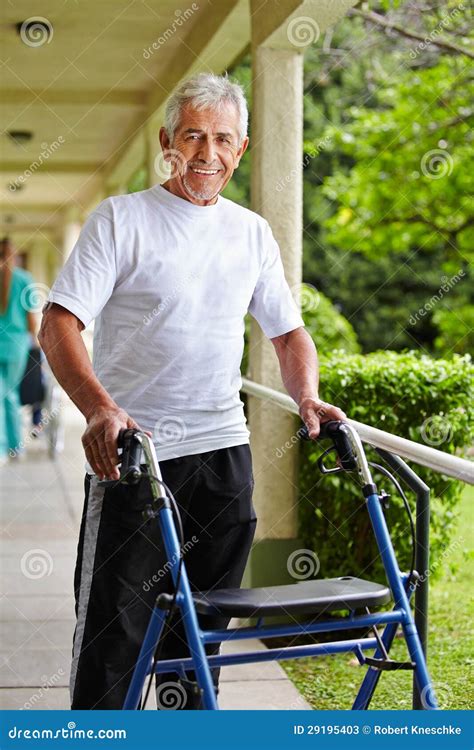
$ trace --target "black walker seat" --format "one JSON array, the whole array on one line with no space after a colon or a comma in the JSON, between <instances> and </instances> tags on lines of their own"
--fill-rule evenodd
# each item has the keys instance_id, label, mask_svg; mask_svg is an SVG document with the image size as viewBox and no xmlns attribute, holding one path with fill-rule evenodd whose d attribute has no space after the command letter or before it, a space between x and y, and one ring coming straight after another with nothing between
<instances>
[{"instance_id":1,"label":"black walker seat","mask_svg":"<svg viewBox=\"0 0 474 750\"><path fill-rule=\"evenodd\" d=\"M390 589L386 586L354 577L343 577L305 581L297 584L281 585L247 589L220 589L193 593L193 600L198 613L206 615L224 615L232 617L259 617L290 614L307 614L345 610L353 610L378 607L387 604L391 599Z\"/></svg>"}]
</instances>

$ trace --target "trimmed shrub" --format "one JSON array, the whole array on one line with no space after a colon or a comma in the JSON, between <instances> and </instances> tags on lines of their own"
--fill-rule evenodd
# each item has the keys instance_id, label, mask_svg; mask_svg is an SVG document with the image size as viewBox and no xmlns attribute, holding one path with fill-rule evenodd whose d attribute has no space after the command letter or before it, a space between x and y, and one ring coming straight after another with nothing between
<instances>
[{"instance_id":1,"label":"trimmed shrub","mask_svg":"<svg viewBox=\"0 0 474 750\"><path fill-rule=\"evenodd\" d=\"M472 441L473 423L470 406L473 402L473 367L469 357L455 355L451 360L436 360L416 352L397 353L390 351L382 351L363 356L335 352L320 362L321 397L342 408L350 418L449 453L463 454ZM322 578L337 575L358 575L384 581L383 569L356 477L346 473L322 477L315 463L327 443L302 442L299 480L300 494L300 535L306 546L318 554ZM433 574L442 569L439 562L449 557L449 546L456 519L456 505L463 487L462 483L420 466L412 465L415 471L431 489L431 565ZM401 569L408 570L411 556L411 540L408 520L401 500L389 481L374 469L374 475L379 491L384 488L391 496L386 516ZM367 447L368 459L383 463L375 450ZM406 489L407 496L414 512L414 496Z\"/></svg>"}]
</instances>

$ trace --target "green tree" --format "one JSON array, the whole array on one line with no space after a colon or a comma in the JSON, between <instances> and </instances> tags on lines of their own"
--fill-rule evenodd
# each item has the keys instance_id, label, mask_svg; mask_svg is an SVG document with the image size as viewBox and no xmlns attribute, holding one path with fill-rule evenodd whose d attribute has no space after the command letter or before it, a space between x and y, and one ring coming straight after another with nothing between
<instances>
[{"instance_id":1,"label":"green tree","mask_svg":"<svg viewBox=\"0 0 474 750\"><path fill-rule=\"evenodd\" d=\"M473 182L467 158L473 137L468 125L473 113L468 88L472 78L469 30L470 11L466 3L408 0L401 2L389 1L360 6L305 52L304 140L302 154L304 189L304 279L326 294L353 325L365 352L380 348L402 349L419 345L432 352L467 351L471 342L468 332L473 315L469 293L470 272L467 267L473 235L472 209L468 200ZM230 196L249 206L249 182L250 152L227 188L235 192ZM425 314L410 324L411 317L439 294L440 287L462 269L466 274ZM232 73L250 91L250 61L247 57Z\"/></svg>"}]
</instances>

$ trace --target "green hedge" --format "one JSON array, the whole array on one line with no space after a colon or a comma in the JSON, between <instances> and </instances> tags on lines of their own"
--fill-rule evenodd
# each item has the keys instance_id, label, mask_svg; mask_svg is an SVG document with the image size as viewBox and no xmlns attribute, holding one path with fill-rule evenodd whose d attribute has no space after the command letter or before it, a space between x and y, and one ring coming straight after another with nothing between
<instances>
[{"instance_id":1,"label":"green hedge","mask_svg":"<svg viewBox=\"0 0 474 750\"><path fill-rule=\"evenodd\" d=\"M466 446L471 445L473 422L469 407L473 402L473 379L474 369L468 356L455 356L450 360L435 360L415 352L399 353L384 351L362 356L336 352L321 361L321 397L343 408L349 417L373 426L447 452L462 455ZM369 576L384 581L383 571L359 489L354 479L348 474L322 477L314 463L321 452L321 445L303 442L300 466L300 535L306 546L316 552L320 561L320 576L349 574ZM440 561L449 562L449 547L455 525L456 507L463 485L459 482L413 464L413 468L431 489L431 545L433 572L441 569ZM391 496L387 517L401 567L408 570L410 555L410 534L402 503L386 478L374 473L379 489L385 489ZM369 460L381 461L373 449L368 449ZM413 509L415 499L412 493L407 494Z\"/></svg>"}]
</instances>

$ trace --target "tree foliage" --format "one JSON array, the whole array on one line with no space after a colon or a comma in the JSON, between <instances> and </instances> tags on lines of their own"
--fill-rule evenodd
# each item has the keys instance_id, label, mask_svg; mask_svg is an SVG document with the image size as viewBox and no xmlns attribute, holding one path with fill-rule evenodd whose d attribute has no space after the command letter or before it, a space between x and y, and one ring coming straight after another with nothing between
<instances>
[{"instance_id":1,"label":"tree foliage","mask_svg":"<svg viewBox=\"0 0 474 750\"><path fill-rule=\"evenodd\" d=\"M473 174L469 159L472 142L472 19L469 4L450 1L389 0L385 2L363 3L305 52L304 83L304 141L302 155L304 187L304 279L327 295L352 324L365 352L380 348L404 349L419 346L432 353L465 352L471 347L473 309L469 289L472 278L469 264L474 236L472 193ZM247 154L228 188L244 204L249 206L249 172L251 153ZM438 294L445 281L462 269L466 274L428 312L410 325L409 319ZM249 89L249 57L233 73ZM373 20L381 16L387 27Z\"/></svg>"}]
</instances>

